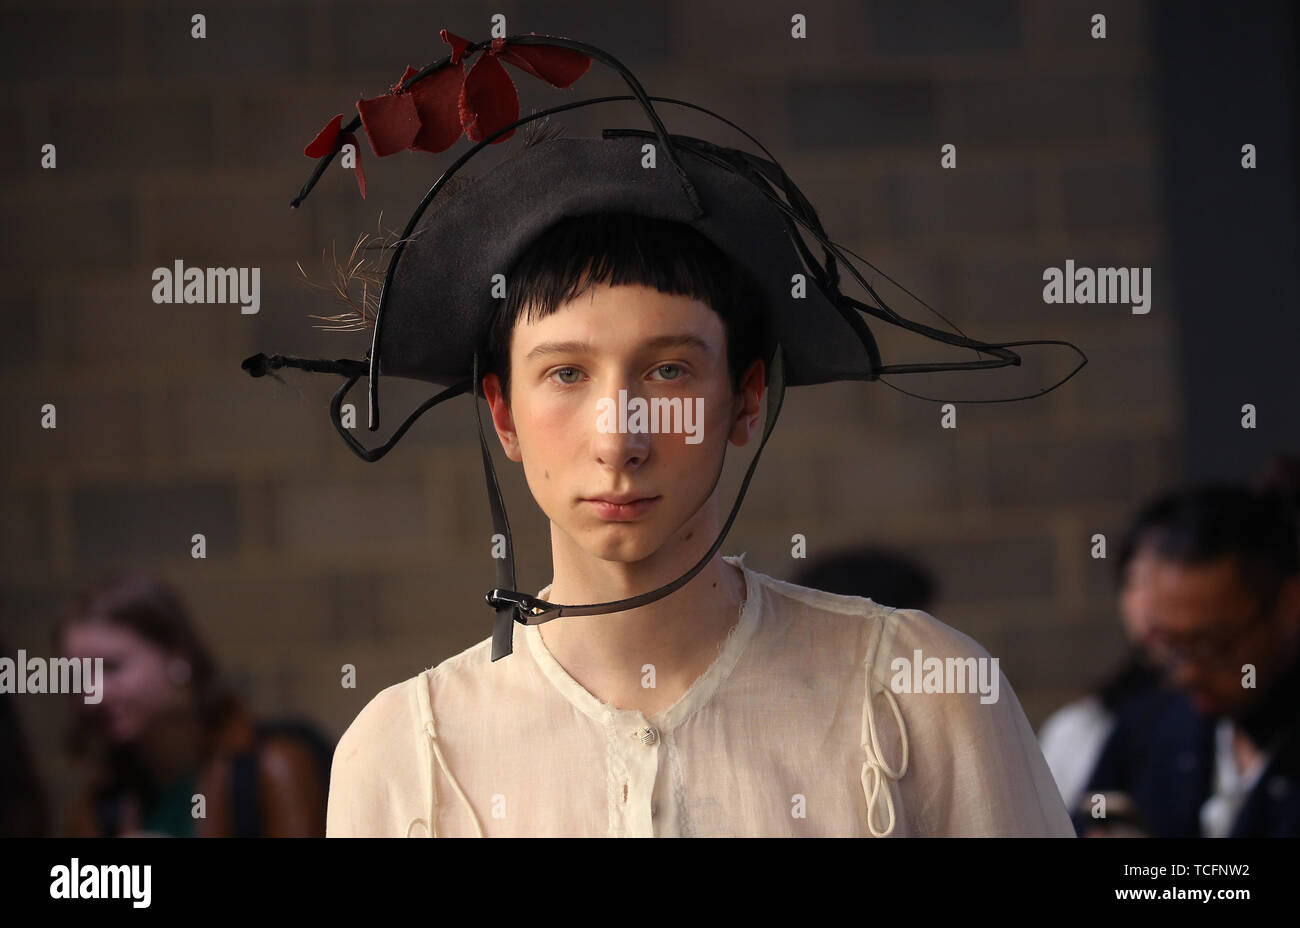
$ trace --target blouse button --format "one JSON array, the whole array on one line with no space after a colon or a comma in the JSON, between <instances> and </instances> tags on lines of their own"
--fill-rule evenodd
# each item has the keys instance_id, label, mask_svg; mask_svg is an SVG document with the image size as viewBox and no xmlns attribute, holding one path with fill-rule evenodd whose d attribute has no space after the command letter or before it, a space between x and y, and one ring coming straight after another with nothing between
<instances>
[{"instance_id":1,"label":"blouse button","mask_svg":"<svg viewBox=\"0 0 1300 928\"><path fill-rule=\"evenodd\" d=\"M633 735L640 739L645 745L652 745L656 743L658 739L658 733L656 729L648 726L638 729Z\"/></svg>"}]
</instances>

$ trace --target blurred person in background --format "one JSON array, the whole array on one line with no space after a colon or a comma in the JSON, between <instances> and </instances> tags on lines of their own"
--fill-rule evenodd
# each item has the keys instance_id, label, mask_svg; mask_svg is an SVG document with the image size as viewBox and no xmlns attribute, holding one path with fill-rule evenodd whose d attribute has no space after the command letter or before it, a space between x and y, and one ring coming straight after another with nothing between
<instances>
[{"instance_id":1,"label":"blurred person in background","mask_svg":"<svg viewBox=\"0 0 1300 928\"><path fill-rule=\"evenodd\" d=\"M1149 623L1145 644L1174 687L1120 709L1112 733L1085 791L1085 800L1097 794L1123 794L1131 803L1145 834L1158 837L1300 837L1300 530L1297 519L1297 492L1284 467L1274 470L1274 482L1252 488L1214 484L1180 494L1173 512L1150 540L1156 559L1145 582ZM1076 830L1091 837L1108 834L1109 820L1084 811L1075 815Z\"/></svg>"},{"instance_id":2,"label":"blurred person in background","mask_svg":"<svg viewBox=\"0 0 1300 928\"><path fill-rule=\"evenodd\" d=\"M177 592L145 573L119 570L77 595L56 624L55 639L59 652L70 657L103 659L102 700L96 704L79 703L69 742L70 753L90 764L90 785L65 809L64 830L68 836L285 837L323 837L330 749L310 726L293 723L258 725L225 685L213 657L196 632ZM197 817L196 795L204 796L205 814Z\"/></svg>"},{"instance_id":3,"label":"blurred person in background","mask_svg":"<svg viewBox=\"0 0 1300 928\"><path fill-rule=\"evenodd\" d=\"M918 562L904 555L880 549L861 548L833 552L813 560L803 568L792 582L798 585L838 594L868 597L879 604L901 609L919 609L931 613L936 593L936 583L932 574Z\"/></svg>"},{"instance_id":4,"label":"blurred person in background","mask_svg":"<svg viewBox=\"0 0 1300 928\"><path fill-rule=\"evenodd\" d=\"M1148 581L1157 562L1154 550L1146 542L1178 509L1174 494L1166 494L1146 504L1130 523L1121 540L1115 563L1118 590L1118 609L1127 643L1126 654L1118 666L1089 694L1061 708L1046 719L1039 731L1040 745L1067 807L1074 810L1083 796L1084 788L1112 731L1118 710L1131 700L1138 699L1160 685L1163 675L1142 646L1149 629Z\"/></svg>"}]
</instances>

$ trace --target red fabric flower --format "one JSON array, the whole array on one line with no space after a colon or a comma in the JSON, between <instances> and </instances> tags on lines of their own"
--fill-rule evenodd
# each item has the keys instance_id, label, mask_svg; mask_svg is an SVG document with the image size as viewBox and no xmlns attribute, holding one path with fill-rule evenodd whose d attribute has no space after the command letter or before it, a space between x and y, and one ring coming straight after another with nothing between
<instances>
[{"instance_id":1,"label":"red fabric flower","mask_svg":"<svg viewBox=\"0 0 1300 928\"><path fill-rule=\"evenodd\" d=\"M352 144L356 154L355 173L359 189L363 199L366 195L366 187L361 158L361 150L354 132L341 133L342 114L337 114L303 151L308 157L319 158L332 153L346 144Z\"/></svg>"},{"instance_id":2,"label":"red fabric flower","mask_svg":"<svg viewBox=\"0 0 1300 928\"><path fill-rule=\"evenodd\" d=\"M408 65L400 80L381 96L357 101L359 118L376 156L381 157L403 150L417 150L435 153L448 149L463 132L472 141L480 141L519 118L518 92L501 59L559 88L567 88L590 68L591 57L573 50L549 45L509 45L504 38L495 38L466 74L463 57L470 42L443 29L439 35L451 48L450 63L404 89L402 85L418 72ZM355 133L341 133L342 115L335 117L304 150L308 156L318 158L334 152L347 141L356 142ZM364 180L358 147L357 178L364 197ZM515 134L513 129L493 142L504 142Z\"/></svg>"}]
</instances>

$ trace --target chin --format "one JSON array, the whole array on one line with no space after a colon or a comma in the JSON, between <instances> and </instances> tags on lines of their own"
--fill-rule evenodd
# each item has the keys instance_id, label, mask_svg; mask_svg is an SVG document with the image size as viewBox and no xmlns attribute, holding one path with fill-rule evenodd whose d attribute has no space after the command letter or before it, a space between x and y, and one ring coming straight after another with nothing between
<instances>
[{"instance_id":1,"label":"chin","mask_svg":"<svg viewBox=\"0 0 1300 928\"><path fill-rule=\"evenodd\" d=\"M636 563L652 556L662 548L664 543L662 532L655 527L642 522L609 522L587 527L582 533L571 535L582 549L592 556L605 561L621 563Z\"/></svg>"},{"instance_id":2,"label":"chin","mask_svg":"<svg viewBox=\"0 0 1300 928\"><path fill-rule=\"evenodd\" d=\"M606 561L629 564L639 562L654 554L660 547L640 538L607 538L593 546L584 546L592 555Z\"/></svg>"}]
</instances>

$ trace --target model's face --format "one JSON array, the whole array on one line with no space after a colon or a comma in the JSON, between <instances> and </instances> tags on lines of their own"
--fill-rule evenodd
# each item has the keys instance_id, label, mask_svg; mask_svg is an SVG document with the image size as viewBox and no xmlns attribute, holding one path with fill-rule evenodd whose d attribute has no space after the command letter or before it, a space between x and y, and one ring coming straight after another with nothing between
<instances>
[{"instance_id":1,"label":"model's face","mask_svg":"<svg viewBox=\"0 0 1300 928\"><path fill-rule=\"evenodd\" d=\"M102 700L94 708L106 731L115 742L134 741L173 701L175 688L167 673L168 655L147 639L128 628L97 622L86 622L68 626L63 636L64 654L73 658L103 658Z\"/></svg>"},{"instance_id":2,"label":"model's face","mask_svg":"<svg viewBox=\"0 0 1300 928\"><path fill-rule=\"evenodd\" d=\"M1293 649L1284 602L1272 611L1261 609L1253 592L1242 588L1234 558L1227 557L1206 565L1186 565L1153 558L1141 582L1150 621L1146 639L1152 656L1167 667L1172 682L1186 691L1198 710L1204 714L1236 716L1249 706L1256 694L1273 680ZM1244 687L1242 666L1252 664L1256 670L1254 688Z\"/></svg>"},{"instance_id":3,"label":"model's face","mask_svg":"<svg viewBox=\"0 0 1300 928\"><path fill-rule=\"evenodd\" d=\"M626 562L640 561L660 550L675 532L691 533L690 521L710 496L729 440L744 445L757 424L763 367L758 361L747 371L742 397L733 396L727 368L725 333L721 319L706 303L642 286L599 286L538 321L519 320L510 342L511 396L507 405L494 374L483 379L499 437L512 460L521 461L532 494L555 528L596 558ZM647 414L657 401L674 401L671 417L659 416L658 431L632 431L637 398L644 402ZM626 391L627 428L620 432L620 391Z\"/></svg>"}]
</instances>

